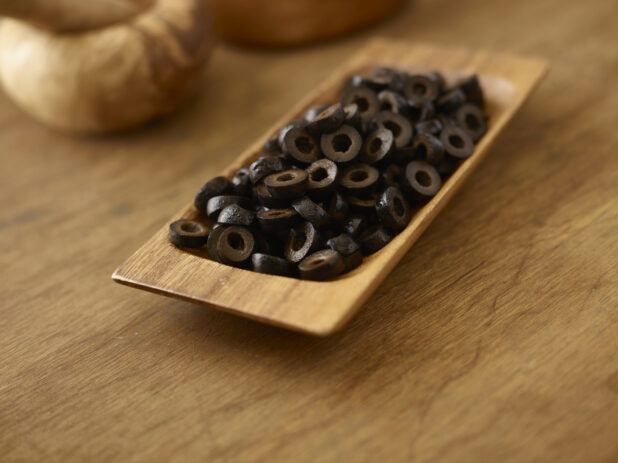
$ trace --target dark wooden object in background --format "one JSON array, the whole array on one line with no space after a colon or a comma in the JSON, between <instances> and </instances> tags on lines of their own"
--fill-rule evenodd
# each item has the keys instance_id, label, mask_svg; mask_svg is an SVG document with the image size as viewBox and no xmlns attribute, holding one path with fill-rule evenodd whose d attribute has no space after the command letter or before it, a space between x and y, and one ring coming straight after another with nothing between
<instances>
[{"instance_id":1,"label":"dark wooden object in background","mask_svg":"<svg viewBox=\"0 0 618 463\"><path fill-rule=\"evenodd\" d=\"M137 133L109 138L72 139L40 127L0 96L0 241L3 270L0 287L0 461L290 461L395 461L608 462L617 460L618 394L617 332L618 216L618 58L615 1L414 1L401 16L368 33L338 43L286 53L260 53L221 48L215 52L201 92L179 115ZM373 33L414 40L540 56L552 62L549 74L476 171L344 331L326 339L314 339L211 310L118 286L108 278L114 267L166 221L208 177L216 173Z\"/></svg>"}]
</instances>

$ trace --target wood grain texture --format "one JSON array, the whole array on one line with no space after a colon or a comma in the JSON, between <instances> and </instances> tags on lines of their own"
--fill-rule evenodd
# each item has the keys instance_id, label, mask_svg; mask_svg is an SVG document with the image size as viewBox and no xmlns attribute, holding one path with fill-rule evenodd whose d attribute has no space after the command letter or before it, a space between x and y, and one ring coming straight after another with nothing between
<instances>
[{"instance_id":1,"label":"wood grain texture","mask_svg":"<svg viewBox=\"0 0 618 463\"><path fill-rule=\"evenodd\" d=\"M471 74L478 75L485 95L486 111L490 120L488 131L476 146L475 151L444 184L439 193L425 206L415 209L410 224L383 249L365 259L360 267L332 281L318 282L269 275L233 268L205 258L206 252L181 250L169 244L169 223L165 225L112 275L115 281L123 284L199 303L268 323L315 335L328 335L341 328L369 297L486 156L491 145L520 107L546 69L546 63L537 59L412 44L402 41L376 39L364 47L289 111L221 173L231 179L239 167L247 167L263 153L264 142L289 122L300 118L311 107L337 101L348 79L355 74L364 74L373 67L386 66L403 69L412 74L438 69L444 74L448 85ZM198 218L199 214L191 202L169 221Z\"/></svg>"},{"instance_id":2,"label":"wood grain texture","mask_svg":"<svg viewBox=\"0 0 618 463\"><path fill-rule=\"evenodd\" d=\"M524 462L609 463L617 460L618 396L618 258L618 132L618 58L615 1L476 1L416 0L401 16L363 35L316 48L276 53L217 48L199 95L177 115L134 134L107 138L68 138L38 126L0 94L0 445L1 462L144 461L265 461ZM315 339L201 307L114 284L108 277L119 263L166 222L207 178L217 173L374 33L443 45L538 56L552 63L547 77L498 140L491 153L344 330L326 339Z\"/></svg>"}]
</instances>

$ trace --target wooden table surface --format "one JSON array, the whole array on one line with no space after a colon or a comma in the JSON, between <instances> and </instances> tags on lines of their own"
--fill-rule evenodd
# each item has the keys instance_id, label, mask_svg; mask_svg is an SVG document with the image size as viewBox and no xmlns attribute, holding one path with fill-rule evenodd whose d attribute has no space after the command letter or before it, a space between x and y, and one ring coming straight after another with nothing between
<instances>
[{"instance_id":1,"label":"wooden table surface","mask_svg":"<svg viewBox=\"0 0 618 463\"><path fill-rule=\"evenodd\" d=\"M135 133L107 138L73 138L41 128L0 95L0 256L0 461L219 461L618 462L618 4L614 1L416 1L381 26L345 40L295 51L263 52L220 46L214 54L198 96L173 117ZM110 273L191 197L204 180L215 174L335 66L373 35L531 55L549 59L552 69L481 166L344 331L324 339L312 338L112 283Z\"/></svg>"}]
</instances>

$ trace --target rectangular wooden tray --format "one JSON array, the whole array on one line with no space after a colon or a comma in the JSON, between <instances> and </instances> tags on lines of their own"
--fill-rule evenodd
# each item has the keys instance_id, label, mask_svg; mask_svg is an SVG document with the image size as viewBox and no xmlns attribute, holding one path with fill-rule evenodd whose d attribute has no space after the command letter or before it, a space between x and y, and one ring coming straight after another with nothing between
<instances>
[{"instance_id":1,"label":"rectangular wooden tray","mask_svg":"<svg viewBox=\"0 0 618 463\"><path fill-rule=\"evenodd\" d=\"M494 140L520 107L547 69L547 64L541 60L507 55L407 43L377 38L372 41L338 69L323 83L286 114L268 131L232 163L223 174L229 176L239 168L247 165L259 156L263 143L271 134L315 104L335 101L347 77L380 65L391 66L411 71L440 70L449 80L475 73L479 76L486 99L486 110L490 116L489 131L478 144L474 152L445 183L436 197L416 212L407 228L382 250L364 260L359 268L332 281L316 282L262 274L226 266L206 258L198 252L192 253L175 248L168 242L168 225L172 220L197 216L192 203L175 215L148 241L113 273L112 278L119 283L201 304L279 326L319 336L327 335L342 327L362 305L397 263L485 156Z\"/></svg>"}]
</instances>

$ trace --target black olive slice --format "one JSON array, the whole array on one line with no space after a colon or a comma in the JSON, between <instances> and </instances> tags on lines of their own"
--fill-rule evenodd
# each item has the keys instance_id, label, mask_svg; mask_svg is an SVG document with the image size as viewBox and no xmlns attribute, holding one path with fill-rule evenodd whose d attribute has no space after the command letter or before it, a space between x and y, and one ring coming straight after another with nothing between
<instances>
[{"instance_id":1,"label":"black olive slice","mask_svg":"<svg viewBox=\"0 0 618 463\"><path fill-rule=\"evenodd\" d=\"M444 147L446 154L457 159L465 159L471 156L474 150L474 144L471 137L466 130L455 126L446 126L440 134L440 139Z\"/></svg>"},{"instance_id":2,"label":"black olive slice","mask_svg":"<svg viewBox=\"0 0 618 463\"><path fill-rule=\"evenodd\" d=\"M362 193L368 191L376 185L379 179L379 171L374 167L368 164L359 163L347 167L342 172L339 181L339 185L348 192L354 194Z\"/></svg>"},{"instance_id":3,"label":"black olive slice","mask_svg":"<svg viewBox=\"0 0 618 463\"><path fill-rule=\"evenodd\" d=\"M366 139L362 149L361 160L367 163L374 164L379 162L388 160L395 144L393 132L387 128L381 127L373 131Z\"/></svg>"},{"instance_id":4,"label":"black olive slice","mask_svg":"<svg viewBox=\"0 0 618 463\"><path fill-rule=\"evenodd\" d=\"M437 98L439 94L439 89L437 83L424 75L412 75L407 78L404 88L404 94L408 100L414 103L420 103L431 102Z\"/></svg>"},{"instance_id":5,"label":"black olive slice","mask_svg":"<svg viewBox=\"0 0 618 463\"><path fill-rule=\"evenodd\" d=\"M195 198L194 204L196 208L203 216L207 216L207 206L209 199L215 196L228 195L233 192L233 185L228 179L222 176L218 176L210 180L203 185L198 192Z\"/></svg>"},{"instance_id":6,"label":"black olive slice","mask_svg":"<svg viewBox=\"0 0 618 463\"><path fill-rule=\"evenodd\" d=\"M338 170L337 164L328 159L320 159L320 160L313 162L306 170L308 177L308 186L307 193L312 199L320 201L326 199L330 194L334 188L337 180Z\"/></svg>"},{"instance_id":7,"label":"black olive slice","mask_svg":"<svg viewBox=\"0 0 618 463\"><path fill-rule=\"evenodd\" d=\"M385 226L393 230L398 231L403 230L407 225L411 218L411 211L407 201L403 196L399 189L391 186L384 191L376 201L376 212L379 220Z\"/></svg>"},{"instance_id":8,"label":"black olive slice","mask_svg":"<svg viewBox=\"0 0 618 463\"><path fill-rule=\"evenodd\" d=\"M341 125L336 131L322 135L320 142L321 149L325 156L333 161L343 163L352 161L359 154L362 144L362 138L359 132L353 127L349 125Z\"/></svg>"},{"instance_id":9,"label":"black olive slice","mask_svg":"<svg viewBox=\"0 0 618 463\"><path fill-rule=\"evenodd\" d=\"M439 165L442 161L444 157L444 147L440 139L427 133L416 135L413 147L414 151L414 155L417 160L425 161L435 166Z\"/></svg>"},{"instance_id":10,"label":"black olive slice","mask_svg":"<svg viewBox=\"0 0 618 463\"><path fill-rule=\"evenodd\" d=\"M283 209L271 209L257 212L256 216L259 225L262 230L267 233L283 232L287 232L297 219L298 215L294 209L290 208L285 208Z\"/></svg>"},{"instance_id":11,"label":"black olive slice","mask_svg":"<svg viewBox=\"0 0 618 463\"><path fill-rule=\"evenodd\" d=\"M287 131L283 139L282 148L293 160L301 164L309 164L319 159L320 157L320 148L318 142L309 134L305 128L301 127L294 127Z\"/></svg>"},{"instance_id":12,"label":"black olive slice","mask_svg":"<svg viewBox=\"0 0 618 463\"><path fill-rule=\"evenodd\" d=\"M406 167L405 173L404 188L411 201L416 202L426 202L437 194L442 184L440 175L434 166L423 161L412 161Z\"/></svg>"},{"instance_id":13,"label":"black olive slice","mask_svg":"<svg viewBox=\"0 0 618 463\"><path fill-rule=\"evenodd\" d=\"M296 200L291 204L298 214L317 228L325 227L329 221L328 215L322 207L307 197L303 197Z\"/></svg>"},{"instance_id":14,"label":"black olive slice","mask_svg":"<svg viewBox=\"0 0 618 463\"><path fill-rule=\"evenodd\" d=\"M296 169L289 169L268 176L264 179L264 183L268 190L274 198L281 199L294 199L303 196L307 189L308 183L308 175L304 170Z\"/></svg>"},{"instance_id":15,"label":"black olive slice","mask_svg":"<svg viewBox=\"0 0 618 463\"><path fill-rule=\"evenodd\" d=\"M169 238L171 243L178 247L195 248L202 247L207 242L210 231L209 227L197 221L188 219L181 219L171 223L169 227Z\"/></svg>"},{"instance_id":16,"label":"black olive slice","mask_svg":"<svg viewBox=\"0 0 618 463\"><path fill-rule=\"evenodd\" d=\"M344 107L354 102L358 106L363 124L368 123L375 115L379 109L379 102L376 94L373 90L366 86L359 86L355 87L348 87L344 92L341 102Z\"/></svg>"},{"instance_id":17,"label":"black olive slice","mask_svg":"<svg viewBox=\"0 0 618 463\"><path fill-rule=\"evenodd\" d=\"M395 147L400 148L409 144L413 135L413 128L408 119L400 114L395 113L388 111L380 111L376 116L372 122L376 126L384 128L392 132L394 139Z\"/></svg>"},{"instance_id":18,"label":"black olive slice","mask_svg":"<svg viewBox=\"0 0 618 463\"><path fill-rule=\"evenodd\" d=\"M481 138L485 133L487 129L487 123L486 118L482 110L474 104L467 103L458 108L455 114L455 118L457 125L467 131L470 135L473 141L475 142Z\"/></svg>"},{"instance_id":19,"label":"black olive slice","mask_svg":"<svg viewBox=\"0 0 618 463\"><path fill-rule=\"evenodd\" d=\"M219 214L222 209L232 204L237 204L248 209L251 205L251 200L246 197L234 195L223 195L221 196L215 196L209 199L207 203L206 210L206 214L209 219L216 221Z\"/></svg>"},{"instance_id":20,"label":"black olive slice","mask_svg":"<svg viewBox=\"0 0 618 463\"><path fill-rule=\"evenodd\" d=\"M284 160L278 156L272 156L263 156L254 162L249 167L249 174L251 181L254 185L261 181L265 177L271 174L285 170L287 166Z\"/></svg>"},{"instance_id":21,"label":"black olive slice","mask_svg":"<svg viewBox=\"0 0 618 463\"><path fill-rule=\"evenodd\" d=\"M290 230L284 251L285 258L291 262L299 262L318 247L321 243L321 238L315 227L309 222L304 222L304 223Z\"/></svg>"},{"instance_id":22,"label":"black olive slice","mask_svg":"<svg viewBox=\"0 0 618 463\"><path fill-rule=\"evenodd\" d=\"M236 204L230 204L221 210L218 216L217 221L218 223L222 223L228 225L239 225L248 226L252 224L255 218L255 213Z\"/></svg>"},{"instance_id":23,"label":"black olive slice","mask_svg":"<svg viewBox=\"0 0 618 463\"><path fill-rule=\"evenodd\" d=\"M317 115L312 121L307 124L306 129L311 135L318 136L327 132L331 132L337 129L344 123L346 115L340 102L334 104L329 106Z\"/></svg>"},{"instance_id":24,"label":"black olive slice","mask_svg":"<svg viewBox=\"0 0 618 463\"><path fill-rule=\"evenodd\" d=\"M255 242L253 235L248 229L240 226L231 226L224 229L217 239L217 244L216 248L218 257L222 263L235 266L242 266L248 262L254 250Z\"/></svg>"},{"instance_id":25,"label":"black olive slice","mask_svg":"<svg viewBox=\"0 0 618 463\"><path fill-rule=\"evenodd\" d=\"M374 225L365 230L359 237L362 251L365 256L371 255L381 249L393 239L394 237L393 233L382 225Z\"/></svg>"},{"instance_id":26,"label":"black olive slice","mask_svg":"<svg viewBox=\"0 0 618 463\"><path fill-rule=\"evenodd\" d=\"M301 278L305 279L321 281L330 279L335 277L342 273L346 267L342 257L338 252L331 249L327 249L318 251L305 258L299 263L298 267Z\"/></svg>"}]
</instances>

